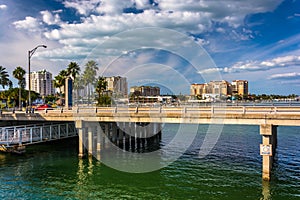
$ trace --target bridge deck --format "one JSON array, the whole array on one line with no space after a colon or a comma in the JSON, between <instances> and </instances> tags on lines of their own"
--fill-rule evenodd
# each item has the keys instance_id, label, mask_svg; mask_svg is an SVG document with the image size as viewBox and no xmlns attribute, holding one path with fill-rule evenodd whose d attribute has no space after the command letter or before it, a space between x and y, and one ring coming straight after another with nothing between
<instances>
[{"instance_id":1,"label":"bridge deck","mask_svg":"<svg viewBox=\"0 0 300 200\"><path fill-rule=\"evenodd\" d=\"M23 112L7 113L2 113L0 116L0 120L20 120L24 121L28 120L39 121L76 121L80 120L94 122L144 122L167 123L184 123L207 124L213 123L218 124L247 124L254 125L267 124L293 126L300 126L300 107L290 106L292 107L278 107L270 106L264 107L260 106L250 107L240 106L228 107L212 106L210 107L138 107L134 108L126 107L108 107L88 108L84 107L74 108L70 110L46 110L28 114Z\"/></svg>"}]
</instances>

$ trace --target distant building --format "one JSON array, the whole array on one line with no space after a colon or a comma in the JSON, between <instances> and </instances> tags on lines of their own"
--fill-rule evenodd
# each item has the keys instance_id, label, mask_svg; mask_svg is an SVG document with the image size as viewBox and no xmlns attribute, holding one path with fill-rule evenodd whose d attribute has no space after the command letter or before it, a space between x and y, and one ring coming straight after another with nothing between
<instances>
[{"instance_id":1,"label":"distant building","mask_svg":"<svg viewBox=\"0 0 300 200\"><path fill-rule=\"evenodd\" d=\"M230 96L232 93L231 84L228 82L224 80L220 81L210 81L209 83L201 84L192 84L190 90L191 97L192 96L199 96L203 99L207 98L207 96L217 97L219 98L223 96Z\"/></svg>"},{"instance_id":2,"label":"distant building","mask_svg":"<svg viewBox=\"0 0 300 200\"><path fill-rule=\"evenodd\" d=\"M147 86L134 86L130 88L130 97L129 99L130 103L157 103L161 101L162 101L162 98L160 96L160 89L159 87Z\"/></svg>"},{"instance_id":3,"label":"distant building","mask_svg":"<svg viewBox=\"0 0 300 200\"><path fill-rule=\"evenodd\" d=\"M34 91L38 93L42 96L46 96L49 95L54 94L53 86L53 82L52 75L51 73L45 70L40 70L42 71L32 72L30 77L31 81L31 91ZM25 78L26 82L26 89L29 90L29 74L26 74Z\"/></svg>"},{"instance_id":4,"label":"distant building","mask_svg":"<svg viewBox=\"0 0 300 200\"><path fill-rule=\"evenodd\" d=\"M248 81L246 80L234 80L234 82L233 80L231 84L232 86L232 95L239 95L241 96L248 95Z\"/></svg>"},{"instance_id":5,"label":"distant building","mask_svg":"<svg viewBox=\"0 0 300 200\"><path fill-rule=\"evenodd\" d=\"M114 95L118 97L126 97L128 93L128 87L127 78L125 77L118 76L114 76L112 77L105 77L105 79L107 82L107 91Z\"/></svg>"},{"instance_id":6,"label":"distant building","mask_svg":"<svg viewBox=\"0 0 300 200\"><path fill-rule=\"evenodd\" d=\"M134 86L130 88L130 94L135 94L139 96L159 96L160 94L160 89L159 87L145 86Z\"/></svg>"},{"instance_id":7,"label":"distant building","mask_svg":"<svg viewBox=\"0 0 300 200\"><path fill-rule=\"evenodd\" d=\"M192 84L190 88L190 95L193 96L202 96L202 94L205 94L209 92L207 92L208 86L208 84L204 83L206 84L198 84L194 83L196 84Z\"/></svg>"},{"instance_id":8,"label":"distant building","mask_svg":"<svg viewBox=\"0 0 300 200\"><path fill-rule=\"evenodd\" d=\"M219 95L219 97L223 96L227 96L231 95L231 84L228 82L224 80L220 81L210 81L208 85L209 85L210 88L207 90L211 90L211 94L218 95Z\"/></svg>"}]
</instances>

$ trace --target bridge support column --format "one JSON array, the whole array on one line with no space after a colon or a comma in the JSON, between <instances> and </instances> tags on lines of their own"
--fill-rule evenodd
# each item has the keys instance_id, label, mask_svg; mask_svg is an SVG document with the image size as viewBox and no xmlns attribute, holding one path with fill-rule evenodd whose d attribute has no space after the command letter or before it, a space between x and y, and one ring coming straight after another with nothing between
<instances>
[{"instance_id":1,"label":"bridge support column","mask_svg":"<svg viewBox=\"0 0 300 200\"><path fill-rule=\"evenodd\" d=\"M91 156L93 155L93 138L94 140L93 135L93 130L94 132L93 128L94 129L90 124L88 127L88 155Z\"/></svg>"},{"instance_id":2,"label":"bridge support column","mask_svg":"<svg viewBox=\"0 0 300 200\"><path fill-rule=\"evenodd\" d=\"M104 135L103 132L101 125L99 124L100 125L96 126L96 136L97 140L96 145L96 154L97 160L101 160L101 152L103 141L102 141L104 136L102 135Z\"/></svg>"},{"instance_id":3,"label":"bridge support column","mask_svg":"<svg viewBox=\"0 0 300 200\"><path fill-rule=\"evenodd\" d=\"M117 123L113 123L111 124L112 126L112 133L111 131L112 137L112 143L116 145L117 145L118 141L118 128L116 124Z\"/></svg>"},{"instance_id":4,"label":"bridge support column","mask_svg":"<svg viewBox=\"0 0 300 200\"><path fill-rule=\"evenodd\" d=\"M136 126L135 122L131 122L130 135L131 135L130 139L131 137L130 141L131 139L131 147L132 151L135 151L136 149L136 139L137 135L136 130Z\"/></svg>"},{"instance_id":5,"label":"bridge support column","mask_svg":"<svg viewBox=\"0 0 300 200\"><path fill-rule=\"evenodd\" d=\"M128 151L130 147L130 122L128 122L124 124L125 128L124 126L125 136L125 150L126 150Z\"/></svg>"},{"instance_id":6,"label":"bridge support column","mask_svg":"<svg viewBox=\"0 0 300 200\"><path fill-rule=\"evenodd\" d=\"M263 124L261 125L260 126L260 133L262 136L262 143L260 146L260 153L262 157L262 176L263 180L269 181L271 177L271 172L275 154L276 153L277 139L277 126L276 126L269 124Z\"/></svg>"},{"instance_id":7,"label":"bridge support column","mask_svg":"<svg viewBox=\"0 0 300 200\"><path fill-rule=\"evenodd\" d=\"M100 124L97 128L96 126L97 130L97 153L99 151L100 152L101 151L101 147L102 133L103 132L100 126Z\"/></svg>"},{"instance_id":8,"label":"bridge support column","mask_svg":"<svg viewBox=\"0 0 300 200\"><path fill-rule=\"evenodd\" d=\"M104 123L104 135L108 135L107 136L108 141L106 141L105 140L105 136L104 139L104 143L103 143L105 146L106 142L110 142L109 141L111 138L109 126L109 123Z\"/></svg>"},{"instance_id":9,"label":"bridge support column","mask_svg":"<svg viewBox=\"0 0 300 200\"><path fill-rule=\"evenodd\" d=\"M75 124L76 128L78 129L79 143L79 152L78 156L82 158L83 156L84 158L84 150L83 143L84 137L83 139L85 127L84 129L83 124L84 123L81 119L80 121L76 121Z\"/></svg>"}]
</instances>

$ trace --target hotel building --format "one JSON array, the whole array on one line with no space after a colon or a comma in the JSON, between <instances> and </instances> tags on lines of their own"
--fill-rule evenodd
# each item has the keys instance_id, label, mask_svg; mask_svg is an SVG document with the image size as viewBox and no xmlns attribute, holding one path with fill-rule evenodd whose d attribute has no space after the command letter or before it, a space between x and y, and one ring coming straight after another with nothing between
<instances>
[{"instance_id":1,"label":"hotel building","mask_svg":"<svg viewBox=\"0 0 300 200\"><path fill-rule=\"evenodd\" d=\"M54 94L53 86L53 82L52 75L51 73L45 70L40 70L42 71L31 72L30 81L31 79L31 91L34 91L38 93L42 96L46 96L49 95ZM25 77L26 85L26 89L29 90L29 74L27 73Z\"/></svg>"}]
</instances>

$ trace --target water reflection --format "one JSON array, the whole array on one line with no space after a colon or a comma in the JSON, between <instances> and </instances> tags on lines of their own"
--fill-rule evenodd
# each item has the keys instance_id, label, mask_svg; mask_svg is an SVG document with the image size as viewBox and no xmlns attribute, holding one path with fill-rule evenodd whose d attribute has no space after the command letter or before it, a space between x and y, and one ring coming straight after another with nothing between
<instances>
[{"instance_id":1,"label":"water reflection","mask_svg":"<svg viewBox=\"0 0 300 200\"><path fill-rule=\"evenodd\" d=\"M268 181L262 181L262 195L261 200L271 200L270 186L270 182Z\"/></svg>"},{"instance_id":2,"label":"water reflection","mask_svg":"<svg viewBox=\"0 0 300 200\"><path fill-rule=\"evenodd\" d=\"M93 175L94 167L93 161L93 157L89 156L88 157L88 163L84 163L87 161L84 159L78 159L78 169L77 174L78 178L77 185L81 185L85 184L88 178L88 177Z\"/></svg>"}]
</instances>

